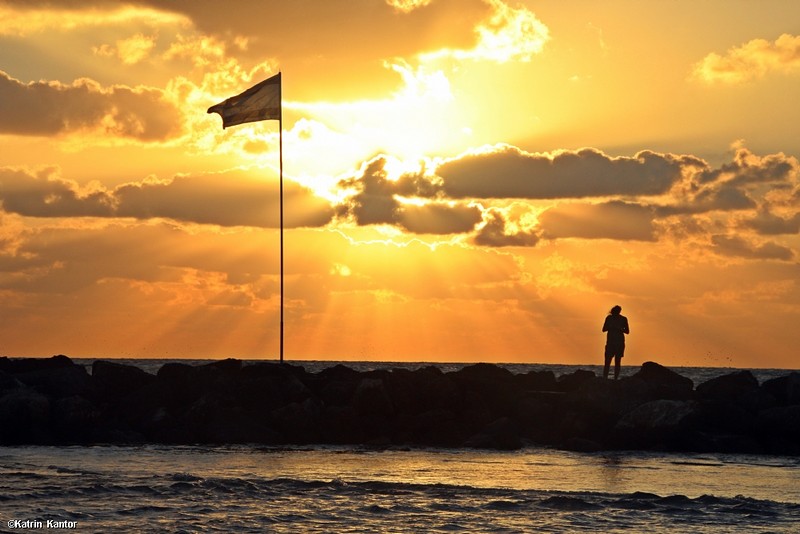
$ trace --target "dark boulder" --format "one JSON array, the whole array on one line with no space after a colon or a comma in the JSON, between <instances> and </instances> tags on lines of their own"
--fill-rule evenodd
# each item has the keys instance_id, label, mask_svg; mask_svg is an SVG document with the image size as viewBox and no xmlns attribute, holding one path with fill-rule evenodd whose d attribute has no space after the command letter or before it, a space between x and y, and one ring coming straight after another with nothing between
<instances>
[{"instance_id":1,"label":"dark boulder","mask_svg":"<svg viewBox=\"0 0 800 534\"><path fill-rule=\"evenodd\" d=\"M593 418L612 419L618 419L622 414L651 399L648 385L639 379L627 378L620 380L610 380L599 377L591 377L582 382L578 387L566 392L565 399L574 410L594 414Z\"/></svg>"},{"instance_id":2,"label":"dark boulder","mask_svg":"<svg viewBox=\"0 0 800 534\"><path fill-rule=\"evenodd\" d=\"M526 373L517 375L514 378L520 388L532 391L553 391L557 390L557 383L555 375L552 371L547 370L545 371L530 371Z\"/></svg>"},{"instance_id":3,"label":"dark boulder","mask_svg":"<svg viewBox=\"0 0 800 534\"><path fill-rule=\"evenodd\" d=\"M653 399L688 400L692 398L694 385L692 380L677 373L655 362L644 362L641 367L631 378L640 380L646 384L650 390L648 396Z\"/></svg>"},{"instance_id":4,"label":"dark boulder","mask_svg":"<svg viewBox=\"0 0 800 534\"><path fill-rule=\"evenodd\" d=\"M52 438L50 430L50 418L51 404L49 399L43 394L31 388L23 387L7 391L0 399L0 444L50 443Z\"/></svg>"},{"instance_id":5,"label":"dark boulder","mask_svg":"<svg viewBox=\"0 0 800 534\"><path fill-rule=\"evenodd\" d=\"M56 369L75 365L73 361L68 357L64 355L57 355L50 358L28 358L16 359L5 357L0 357L0 370L10 374L25 373L37 371Z\"/></svg>"},{"instance_id":6,"label":"dark boulder","mask_svg":"<svg viewBox=\"0 0 800 534\"><path fill-rule=\"evenodd\" d=\"M0 395L9 390L18 388L24 385L12 375L3 371L0 371Z\"/></svg>"},{"instance_id":7,"label":"dark boulder","mask_svg":"<svg viewBox=\"0 0 800 534\"><path fill-rule=\"evenodd\" d=\"M759 412L757 424L759 434L766 437L777 438L782 440L793 441L800 449L800 405L793 405L770 408Z\"/></svg>"},{"instance_id":8,"label":"dark boulder","mask_svg":"<svg viewBox=\"0 0 800 534\"><path fill-rule=\"evenodd\" d=\"M541 392L533 391L527 393L516 405L512 416L519 425L521 436L540 444L552 444L556 438L555 430L558 426L565 394L560 392Z\"/></svg>"},{"instance_id":9,"label":"dark boulder","mask_svg":"<svg viewBox=\"0 0 800 534\"><path fill-rule=\"evenodd\" d=\"M236 396L240 405L251 408L255 412L264 413L293 402L302 402L313 396L313 392L305 383L306 376L301 367L269 363L258 363L242 367L241 371L231 377L236 379L231 383L233 392Z\"/></svg>"},{"instance_id":10,"label":"dark boulder","mask_svg":"<svg viewBox=\"0 0 800 534\"><path fill-rule=\"evenodd\" d=\"M526 392L519 386L511 372L504 368L491 364L482 363L468 366L457 371L446 374L451 379L461 393L461 400L465 409L485 408L491 411L494 419L510 412L516 403Z\"/></svg>"},{"instance_id":11,"label":"dark boulder","mask_svg":"<svg viewBox=\"0 0 800 534\"><path fill-rule=\"evenodd\" d=\"M317 443L320 439L320 434L318 422L322 411L322 405L315 399L309 398L301 402L293 402L272 411L269 416L270 427L280 433L284 442L296 444Z\"/></svg>"},{"instance_id":12,"label":"dark boulder","mask_svg":"<svg viewBox=\"0 0 800 534\"><path fill-rule=\"evenodd\" d=\"M358 384L357 380L342 380L334 379L328 382L322 382L318 387L318 396L325 405L332 406L342 406L349 405L352 399Z\"/></svg>"},{"instance_id":13,"label":"dark boulder","mask_svg":"<svg viewBox=\"0 0 800 534\"><path fill-rule=\"evenodd\" d=\"M135 366L100 360L96 360L92 366L91 385L92 393L102 399L111 401L127 396L133 392L156 382L156 377Z\"/></svg>"},{"instance_id":14,"label":"dark boulder","mask_svg":"<svg viewBox=\"0 0 800 534\"><path fill-rule=\"evenodd\" d=\"M359 379L360 373L353 369L342 364L337 364L337 365L330 367L324 369L318 373L318 376L326 381L340 380L343 381L352 380L354 381Z\"/></svg>"},{"instance_id":15,"label":"dark boulder","mask_svg":"<svg viewBox=\"0 0 800 534\"><path fill-rule=\"evenodd\" d=\"M460 403L460 397L457 386L452 380L436 367L426 367L413 371L402 369L395 369L390 372L385 381L388 393L397 412L415 414L437 409L454 410Z\"/></svg>"},{"instance_id":16,"label":"dark boulder","mask_svg":"<svg viewBox=\"0 0 800 534\"><path fill-rule=\"evenodd\" d=\"M481 384L488 383L508 383L514 380L514 375L508 370L493 364L483 363L474 364L466 366L459 370L449 373L452 379L460 383L472 384L477 383Z\"/></svg>"},{"instance_id":17,"label":"dark boulder","mask_svg":"<svg viewBox=\"0 0 800 534\"><path fill-rule=\"evenodd\" d=\"M692 446L686 444L693 442L693 431L687 423L697 409L694 401L687 401L663 399L648 402L635 408L621 417L617 423L608 441L612 448L621 449L640 449L683 450Z\"/></svg>"},{"instance_id":18,"label":"dark boulder","mask_svg":"<svg viewBox=\"0 0 800 534\"><path fill-rule=\"evenodd\" d=\"M559 376L557 380L557 390L567 392L576 390L588 381L594 379L596 376L594 372L580 369L570 373Z\"/></svg>"},{"instance_id":19,"label":"dark boulder","mask_svg":"<svg viewBox=\"0 0 800 534\"><path fill-rule=\"evenodd\" d=\"M650 431L676 428L682 424L686 418L696 410L696 404L692 401L669 400L665 399L647 402L639 406L622 416L616 425L617 429L628 429L646 432Z\"/></svg>"},{"instance_id":20,"label":"dark boulder","mask_svg":"<svg viewBox=\"0 0 800 534\"><path fill-rule=\"evenodd\" d=\"M759 385L757 380L750 371L743 370L713 378L697 386L696 391L697 398L707 400L726 401L735 402L748 393L758 389Z\"/></svg>"},{"instance_id":21,"label":"dark boulder","mask_svg":"<svg viewBox=\"0 0 800 534\"><path fill-rule=\"evenodd\" d=\"M15 378L21 382L49 396L56 397L65 397L84 394L90 382L90 377L83 366L75 365L70 361L69 365L45 366L35 370L31 370L14 374Z\"/></svg>"},{"instance_id":22,"label":"dark boulder","mask_svg":"<svg viewBox=\"0 0 800 534\"><path fill-rule=\"evenodd\" d=\"M330 444L341 445L348 445L364 443L366 439L366 434L362 425L362 419L352 406L324 406L320 415L317 429L320 435L321 442Z\"/></svg>"},{"instance_id":23,"label":"dark boulder","mask_svg":"<svg viewBox=\"0 0 800 534\"><path fill-rule=\"evenodd\" d=\"M394 407L383 380L379 378L362 378L355 390L351 404L359 415L373 415L388 416L394 412Z\"/></svg>"},{"instance_id":24,"label":"dark boulder","mask_svg":"<svg viewBox=\"0 0 800 534\"><path fill-rule=\"evenodd\" d=\"M792 372L787 375L767 380L761 385L761 389L775 398L777 402L783 405L800 405L800 373L796 372Z\"/></svg>"},{"instance_id":25,"label":"dark boulder","mask_svg":"<svg viewBox=\"0 0 800 534\"><path fill-rule=\"evenodd\" d=\"M100 426L101 412L92 402L80 396L72 396L55 400L51 406L51 422L53 431L57 440L63 443L85 444L94 442L97 438L96 431Z\"/></svg>"},{"instance_id":26,"label":"dark boulder","mask_svg":"<svg viewBox=\"0 0 800 534\"><path fill-rule=\"evenodd\" d=\"M398 443L432 446L455 447L462 443L465 438L464 428L453 411L443 408L439 408L415 414L399 416L395 423L393 434Z\"/></svg>"},{"instance_id":27,"label":"dark boulder","mask_svg":"<svg viewBox=\"0 0 800 534\"><path fill-rule=\"evenodd\" d=\"M503 417L492 422L487 425L478 433L467 439L463 444L464 447L473 448L480 448L500 450L515 450L521 448L523 444L519 436L519 429L517 424L511 419L507 417Z\"/></svg>"}]
</instances>

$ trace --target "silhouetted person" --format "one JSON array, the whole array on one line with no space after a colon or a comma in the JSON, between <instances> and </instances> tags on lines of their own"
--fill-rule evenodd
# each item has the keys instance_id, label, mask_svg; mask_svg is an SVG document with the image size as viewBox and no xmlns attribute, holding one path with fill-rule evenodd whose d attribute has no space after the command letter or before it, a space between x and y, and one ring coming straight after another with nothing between
<instances>
[{"instance_id":1,"label":"silhouetted person","mask_svg":"<svg viewBox=\"0 0 800 534\"><path fill-rule=\"evenodd\" d=\"M618 379L620 369L621 359L624 355L625 345L625 335L629 333L629 327L627 318L621 314L621 306L617 305L611 309L609 314L605 319L603 326L602 331L607 333L605 352L604 378L608 378L610 363L613 357L615 360L614 380Z\"/></svg>"}]
</instances>

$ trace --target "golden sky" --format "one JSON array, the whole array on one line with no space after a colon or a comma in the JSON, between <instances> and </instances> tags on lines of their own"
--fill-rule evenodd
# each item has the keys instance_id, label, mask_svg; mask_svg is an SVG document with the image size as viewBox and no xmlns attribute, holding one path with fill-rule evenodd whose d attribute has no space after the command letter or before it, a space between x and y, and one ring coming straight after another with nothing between
<instances>
[{"instance_id":1,"label":"golden sky","mask_svg":"<svg viewBox=\"0 0 800 534\"><path fill-rule=\"evenodd\" d=\"M278 123L272 120L224 129L208 108L281 70L286 221L286 358L299 359L601 363L604 339L600 329L609 307L620 303L631 324L625 365L652 360L668 365L798 368L800 301L800 2L711 1L317 0L298 1L96 0L0 2L0 355L19 356L194 358L275 358L278 350Z\"/></svg>"}]
</instances>

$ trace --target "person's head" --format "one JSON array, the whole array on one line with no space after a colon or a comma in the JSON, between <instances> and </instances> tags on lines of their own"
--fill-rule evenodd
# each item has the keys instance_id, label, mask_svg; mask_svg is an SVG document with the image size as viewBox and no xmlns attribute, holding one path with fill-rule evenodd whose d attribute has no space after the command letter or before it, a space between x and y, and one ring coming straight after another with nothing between
<instances>
[{"instance_id":1,"label":"person's head","mask_svg":"<svg viewBox=\"0 0 800 534\"><path fill-rule=\"evenodd\" d=\"M618 315L620 314L622 309L621 306L617 305L611 308L610 313L610 314L614 315Z\"/></svg>"}]
</instances>

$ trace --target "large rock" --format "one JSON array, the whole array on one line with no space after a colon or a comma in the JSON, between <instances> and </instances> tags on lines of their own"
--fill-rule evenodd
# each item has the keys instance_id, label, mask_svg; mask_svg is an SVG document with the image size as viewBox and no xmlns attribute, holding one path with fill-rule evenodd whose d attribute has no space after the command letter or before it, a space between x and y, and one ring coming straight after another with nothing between
<instances>
[{"instance_id":1,"label":"large rock","mask_svg":"<svg viewBox=\"0 0 800 534\"><path fill-rule=\"evenodd\" d=\"M72 443L85 444L95 442L97 438L96 430L100 427L101 412L91 401L79 396L72 396L55 400L52 404L51 415L51 425L57 440L63 443Z\"/></svg>"},{"instance_id":2,"label":"large rock","mask_svg":"<svg viewBox=\"0 0 800 534\"><path fill-rule=\"evenodd\" d=\"M645 383L640 380L628 378L620 380L610 380L599 377L592 377L582 382L577 388L567 392L565 398L575 410L593 414L593 418L617 418L639 405L651 400L650 391Z\"/></svg>"},{"instance_id":3,"label":"large rock","mask_svg":"<svg viewBox=\"0 0 800 534\"><path fill-rule=\"evenodd\" d=\"M761 385L761 389L765 392L771 395L782 405L800 405L800 373L796 372L792 372L787 375L780 377L767 380Z\"/></svg>"},{"instance_id":4,"label":"large rock","mask_svg":"<svg viewBox=\"0 0 800 534\"><path fill-rule=\"evenodd\" d=\"M692 380L677 373L655 362L644 362L641 367L631 378L643 381L650 389L649 395L651 399L688 400L692 398L694 385Z\"/></svg>"},{"instance_id":5,"label":"large rock","mask_svg":"<svg viewBox=\"0 0 800 534\"><path fill-rule=\"evenodd\" d=\"M85 394L89 384L90 378L84 367L70 363L69 365L48 367L43 367L39 369L18 373L14 375L17 380L49 396L56 397L66 397Z\"/></svg>"},{"instance_id":6,"label":"large rock","mask_svg":"<svg viewBox=\"0 0 800 534\"><path fill-rule=\"evenodd\" d=\"M478 433L472 436L464 442L463 446L470 448L480 448L500 450L515 450L522 447L522 442L519 436L519 432L518 425L511 419L507 417L503 417L488 424Z\"/></svg>"},{"instance_id":7,"label":"large rock","mask_svg":"<svg viewBox=\"0 0 800 534\"><path fill-rule=\"evenodd\" d=\"M516 405L512 415L519 425L521 436L541 444L551 444L556 441L558 425L560 418L565 394L560 392L546 392L530 391Z\"/></svg>"},{"instance_id":8,"label":"large rock","mask_svg":"<svg viewBox=\"0 0 800 534\"><path fill-rule=\"evenodd\" d=\"M0 399L0 444L49 443L52 438L50 431L50 401L45 395L30 388L25 387L14 389L5 393Z\"/></svg>"},{"instance_id":9,"label":"large rock","mask_svg":"<svg viewBox=\"0 0 800 534\"><path fill-rule=\"evenodd\" d=\"M251 408L255 411L264 413L293 402L302 402L315 395L304 381L308 378L302 367L265 362L247 365L232 377L231 387L240 405Z\"/></svg>"},{"instance_id":10,"label":"large rock","mask_svg":"<svg viewBox=\"0 0 800 534\"><path fill-rule=\"evenodd\" d=\"M97 360L92 364L91 387L94 394L103 399L110 400L122 398L136 391L155 382L157 377L137 367L103 360Z\"/></svg>"},{"instance_id":11,"label":"large rock","mask_svg":"<svg viewBox=\"0 0 800 534\"><path fill-rule=\"evenodd\" d=\"M758 389L759 385L757 380L750 371L744 370L713 378L697 386L696 391L696 396L701 399L708 400L725 401L734 402L738 401L746 395Z\"/></svg>"},{"instance_id":12,"label":"large rock","mask_svg":"<svg viewBox=\"0 0 800 534\"><path fill-rule=\"evenodd\" d=\"M320 441L320 434L318 422L322 409L321 403L313 399L309 398L302 402L293 402L285 406L273 410L270 414L271 427L281 433L284 442L297 444L316 443Z\"/></svg>"},{"instance_id":13,"label":"large rock","mask_svg":"<svg viewBox=\"0 0 800 534\"><path fill-rule=\"evenodd\" d=\"M515 380L519 386L523 389L531 391L557 391L557 382L554 372L549 370L539 371L534 370L523 374L515 375Z\"/></svg>"},{"instance_id":14,"label":"large rock","mask_svg":"<svg viewBox=\"0 0 800 534\"><path fill-rule=\"evenodd\" d=\"M557 387L559 391L567 392L576 390L582 386L585 383L595 378L596 376L594 372L586 370L579 369L574 372L559 376L557 380Z\"/></svg>"},{"instance_id":15,"label":"large rock","mask_svg":"<svg viewBox=\"0 0 800 534\"><path fill-rule=\"evenodd\" d=\"M464 367L460 370L446 374L460 390L464 408L474 409L479 407L489 409L494 415L494 419L510 412L516 403L526 392L519 386L511 372L504 368L491 364L481 363Z\"/></svg>"},{"instance_id":16,"label":"large rock","mask_svg":"<svg viewBox=\"0 0 800 534\"><path fill-rule=\"evenodd\" d=\"M18 388L24 385L12 375L3 371L0 371L0 395L2 395L5 391Z\"/></svg>"},{"instance_id":17,"label":"large rock","mask_svg":"<svg viewBox=\"0 0 800 534\"><path fill-rule=\"evenodd\" d=\"M455 409L460 403L461 398L455 383L439 369L431 366L413 371L402 369L395 369L385 378L386 386L393 405L398 413L416 414L438 409L451 410Z\"/></svg>"},{"instance_id":18,"label":"large rock","mask_svg":"<svg viewBox=\"0 0 800 534\"><path fill-rule=\"evenodd\" d=\"M398 417L393 433L398 443L405 443L430 446L456 447L465 440L464 427L458 420L454 412L448 409L439 408L416 414L405 414Z\"/></svg>"},{"instance_id":19,"label":"large rock","mask_svg":"<svg viewBox=\"0 0 800 534\"><path fill-rule=\"evenodd\" d=\"M789 441L793 441L796 446L800 449L800 405L792 405L767 409L760 412L757 423L759 433L763 436Z\"/></svg>"},{"instance_id":20,"label":"large rock","mask_svg":"<svg viewBox=\"0 0 800 534\"><path fill-rule=\"evenodd\" d=\"M687 426L699 432L719 434L747 435L752 434L755 428L756 416L753 412L736 402L713 400L701 400L695 402L695 409L686 422Z\"/></svg>"},{"instance_id":21,"label":"large rock","mask_svg":"<svg viewBox=\"0 0 800 534\"><path fill-rule=\"evenodd\" d=\"M687 423L694 413L696 406L694 401L686 401L662 399L649 402L636 407L619 420L608 440L610 447L620 449L690 450L694 448L693 443L695 436L695 432Z\"/></svg>"},{"instance_id":22,"label":"large rock","mask_svg":"<svg viewBox=\"0 0 800 534\"><path fill-rule=\"evenodd\" d=\"M50 358L30 358L16 359L5 357L0 357L0 371L13 374L55 369L73 366L74 364L70 358L64 355L57 355Z\"/></svg>"},{"instance_id":23,"label":"large rock","mask_svg":"<svg viewBox=\"0 0 800 534\"><path fill-rule=\"evenodd\" d=\"M696 408L696 404L691 401L665 400L656 400L638 406L623 416L616 425L618 429L633 429L641 431L650 431L660 429L666 429L678 427Z\"/></svg>"},{"instance_id":24,"label":"large rock","mask_svg":"<svg viewBox=\"0 0 800 534\"><path fill-rule=\"evenodd\" d=\"M383 380L378 378L363 378L359 383L353 395L352 405L360 415L373 415L388 416L393 413L394 407Z\"/></svg>"}]
</instances>

